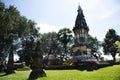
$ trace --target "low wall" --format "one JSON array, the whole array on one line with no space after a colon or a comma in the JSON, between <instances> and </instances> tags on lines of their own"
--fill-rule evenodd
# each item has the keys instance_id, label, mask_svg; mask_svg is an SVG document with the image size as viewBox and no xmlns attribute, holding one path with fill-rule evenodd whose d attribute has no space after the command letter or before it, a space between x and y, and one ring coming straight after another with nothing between
<instances>
[{"instance_id":1,"label":"low wall","mask_svg":"<svg viewBox=\"0 0 120 80\"><path fill-rule=\"evenodd\" d=\"M96 69L103 68L103 67L112 66L112 65L119 65L120 64L120 62L119 63L114 63L114 64L113 63L109 63L109 62L99 62L99 63L97 63L96 65L92 65L92 66L91 65L87 65L87 66L68 66L68 65L53 65L53 66L45 66L45 68L44 68L45 70L66 70L66 69L79 69L79 70L85 70L85 69L89 71L89 70L92 71L92 70L96 70ZM93 66L94 66L94 67Z\"/></svg>"}]
</instances>

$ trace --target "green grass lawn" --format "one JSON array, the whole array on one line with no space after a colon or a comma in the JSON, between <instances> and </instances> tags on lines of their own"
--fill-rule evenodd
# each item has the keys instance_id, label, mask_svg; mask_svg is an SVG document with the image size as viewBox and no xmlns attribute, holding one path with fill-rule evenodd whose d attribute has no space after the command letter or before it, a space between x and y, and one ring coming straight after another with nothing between
<instances>
[{"instance_id":1,"label":"green grass lawn","mask_svg":"<svg viewBox=\"0 0 120 80\"><path fill-rule=\"evenodd\" d=\"M102 68L98 70L92 71L87 71L71 70L46 70L45 72L47 73L47 77L41 78L36 79L39 80L120 80L120 65L114 65L116 66L105 67L107 68ZM16 73L11 75L3 76L0 76L0 80L27 80L28 76L29 78L30 71L16 71ZM0 75L1 75L4 73L0 73Z\"/></svg>"}]
</instances>

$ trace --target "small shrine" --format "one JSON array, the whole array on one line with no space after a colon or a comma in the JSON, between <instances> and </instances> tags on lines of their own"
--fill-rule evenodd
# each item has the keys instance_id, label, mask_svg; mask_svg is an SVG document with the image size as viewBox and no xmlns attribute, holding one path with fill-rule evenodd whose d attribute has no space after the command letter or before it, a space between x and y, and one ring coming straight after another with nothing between
<instances>
[{"instance_id":1,"label":"small shrine","mask_svg":"<svg viewBox=\"0 0 120 80\"><path fill-rule=\"evenodd\" d=\"M44 62L46 66L51 66L59 64L58 63L58 59L52 54L50 54L46 56L45 55Z\"/></svg>"}]
</instances>

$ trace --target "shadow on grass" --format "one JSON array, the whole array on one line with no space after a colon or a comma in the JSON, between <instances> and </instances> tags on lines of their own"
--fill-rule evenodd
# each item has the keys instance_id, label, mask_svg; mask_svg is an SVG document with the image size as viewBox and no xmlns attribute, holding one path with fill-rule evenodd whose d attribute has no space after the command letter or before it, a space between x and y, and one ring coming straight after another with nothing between
<instances>
[{"instance_id":1,"label":"shadow on grass","mask_svg":"<svg viewBox=\"0 0 120 80\"><path fill-rule=\"evenodd\" d=\"M0 77L7 76L7 74L5 73L0 73Z\"/></svg>"},{"instance_id":2,"label":"shadow on grass","mask_svg":"<svg viewBox=\"0 0 120 80\"><path fill-rule=\"evenodd\" d=\"M120 73L116 74L119 75L113 80L120 80Z\"/></svg>"},{"instance_id":3,"label":"shadow on grass","mask_svg":"<svg viewBox=\"0 0 120 80\"><path fill-rule=\"evenodd\" d=\"M120 76L119 76L114 79L115 80L120 80Z\"/></svg>"},{"instance_id":4,"label":"shadow on grass","mask_svg":"<svg viewBox=\"0 0 120 80\"><path fill-rule=\"evenodd\" d=\"M10 74L2 73L0 73L0 77L6 76L10 75ZM13 74L15 73L10 73Z\"/></svg>"}]
</instances>

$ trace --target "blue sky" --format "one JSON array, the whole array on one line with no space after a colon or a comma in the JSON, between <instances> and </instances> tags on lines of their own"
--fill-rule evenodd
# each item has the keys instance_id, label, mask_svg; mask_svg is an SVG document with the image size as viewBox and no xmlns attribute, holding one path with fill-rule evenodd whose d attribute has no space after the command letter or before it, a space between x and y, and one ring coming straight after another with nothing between
<instances>
[{"instance_id":1,"label":"blue sky","mask_svg":"<svg viewBox=\"0 0 120 80\"><path fill-rule=\"evenodd\" d=\"M116 30L117 34L120 35L120 0L2 0L0 1L4 2L7 6L12 5L16 6L19 11L20 11L21 15L25 16L29 19L31 19L35 21L40 28L40 32L44 33L45 32L53 31L57 31L62 28L66 27L71 29L71 31L74 25L75 25L75 21L77 14L78 5L80 4L83 10L84 15L88 26L89 26L90 29L89 34L90 34L95 37L95 36L99 39L97 40L103 41L103 37L104 38L107 31L112 28Z\"/></svg>"}]
</instances>

